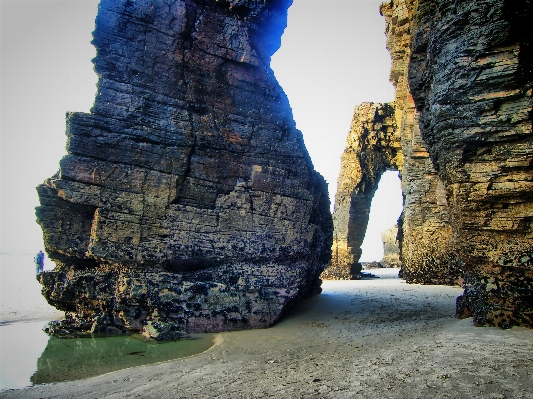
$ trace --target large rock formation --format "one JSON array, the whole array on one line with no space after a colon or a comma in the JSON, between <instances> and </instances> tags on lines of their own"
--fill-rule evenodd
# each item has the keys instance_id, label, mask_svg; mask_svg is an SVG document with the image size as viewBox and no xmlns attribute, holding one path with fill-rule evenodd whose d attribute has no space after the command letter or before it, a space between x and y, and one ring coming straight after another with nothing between
<instances>
[{"instance_id":1,"label":"large rock formation","mask_svg":"<svg viewBox=\"0 0 533 399\"><path fill-rule=\"evenodd\" d=\"M454 246L463 263L465 293L458 301L458 314L463 317L472 314L477 324L507 327L518 324L533 326L533 133L532 129L533 47L533 32L531 28L533 5L531 1L490 0L467 1L441 1L419 0L413 7L411 34L411 54L408 73L410 90L420 117L420 129L436 170L446 189Z\"/></svg>"},{"instance_id":2,"label":"large rock formation","mask_svg":"<svg viewBox=\"0 0 533 399\"><path fill-rule=\"evenodd\" d=\"M391 80L396 87L394 131L390 143L400 142L403 165L399 165L404 193L404 212L400 221L401 256L404 277L410 282L451 284L461 281L466 289L457 302L457 316L464 317L472 315L476 324L506 327L517 325L533 326L533 91L533 32L530 25L533 15L532 1L488 0L395 0L381 5L381 12L386 17L388 45L392 58ZM347 241L352 266L357 261L359 240L348 240L366 227L367 205L342 208L343 201L366 203L366 198L356 186L365 174L375 174L372 166L356 167L341 172L336 200L334 254L337 242ZM342 186L343 176L350 173L355 177L348 189Z\"/></svg>"},{"instance_id":3,"label":"large rock formation","mask_svg":"<svg viewBox=\"0 0 533 399\"><path fill-rule=\"evenodd\" d=\"M360 271L359 259L368 221L371 202L381 175L387 169L399 170L404 194L404 210L400 221L402 275L408 282L428 284L456 284L460 277L457 259L451 249L451 229L448 222L448 212L445 190L433 166L418 127L418 118L407 82L407 64L409 57L409 20L406 8L400 3L383 4L381 10L386 17L388 46L392 56L392 67L390 78L396 89L395 100L392 104L366 104L356 107L344 154L341 159L341 169L335 201L334 222L334 238L331 264L323 274L323 278L341 278L348 279Z\"/></svg>"},{"instance_id":4,"label":"large rock formation","mask_svg":"<svg viewBox=\"0 0 533 399\"><path fill-rule=\"evenodd\" d=\"M419 128L419 115L410 92L407 75L411 50L411 17L413 0L388 2L381 5L380 10L386 21L387 46L392 60L390 79L396 89L394 103L397 131L401 144L404 160L404 164L401 170L402 187L404 194L404 209L400 222L402 277L411 283L434 284L458 284L461 275L460 264L453 250L452 233L449 221L449 210L444 186L434 167Z\"/></svg>"},{"instance_id":5,"label":"large rock formation","mask_svg":"<svg viewBox=\"0 0 533 399\"><path fill-rule=\"evenodd\" d=\"M335 210L333 216L334 229L331 264L324 272L322 277L326 279L350 279L361 271L361 266L358 261L361 255L360 247L364 239L369 217L371 202L378 185L381 176L388 168L399 169L403 162L402 153L400 143L395 133L394 108L388 104L364 103L355 108L350 131L347 138L345 150L341 158L341 168L335 200Z\"/></svg>"},{"instance_id":6,"label":"large rock formation","mask_svg":"<svg viewBox=\"0 0 533 399\"><path fill-rule=\"evenodd\" d=\"M159 339L180 337L189 332L216 331L270 326L295 301L321 291L319 276L330 257L331 223L326 183L313 168L287 101L270 68L270 56L278 49L291 0L203 0L155 1L101 0L93 40L98 56L93 60L99 77L97 96L90 114L72 113L67 115L68 155L61 160L59 174L38 187L41 206L37 208L38 223L42 226L47 254L58 264L55 270L39 276L48 303L66 312L66 320L49 328L52 333L67 331L114 333L134 330Z\"/></svg>"}]
</instances>

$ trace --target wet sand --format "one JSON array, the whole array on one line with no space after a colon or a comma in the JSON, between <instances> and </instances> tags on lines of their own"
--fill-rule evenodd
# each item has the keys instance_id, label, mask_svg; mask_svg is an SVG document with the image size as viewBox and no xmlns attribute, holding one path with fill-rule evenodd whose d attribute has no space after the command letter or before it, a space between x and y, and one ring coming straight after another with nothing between
<instances>
[{"instance_id":1,"label":"wet sand","mask_svg":"<svg viewBox=\"0 0 533 399\"><path fill-rule=\"evenodd\" d=\"M518 328L507 330L474 327L470 319L458 320L453 317L456 297L463 291L457 287L408 285L400 279L382 278L357 281L330 281L323 284L324 292L300 304L281 323L269 329L216 334L214 346L201 354L162 363L123 370L83 380L35 386L27 389L0 392L2 398L254 398L261 397L290 398L533 398L533 330ZM397 270L383 269L371 272L392 278Z\"/></svg>"}]
</instances>

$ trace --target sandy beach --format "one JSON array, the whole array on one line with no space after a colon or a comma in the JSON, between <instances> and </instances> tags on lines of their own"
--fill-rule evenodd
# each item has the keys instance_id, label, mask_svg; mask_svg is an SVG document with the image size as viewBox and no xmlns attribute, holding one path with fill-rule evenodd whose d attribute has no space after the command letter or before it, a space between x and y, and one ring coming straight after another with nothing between
<instances>
[{"instance_id":1,"label":"sandy beach","mask_svg":"<svg viewBox=\"0 0 533 399\"><path fill-rule=\"evenodd\" d=\"M458 320L453 317L455 298L462 290L456 287L410 285L394 277L397 272L394 268L374 271L382 278L357 281L328 281L323 283L323 293L301 303L274 328L217 334L214 346L201 354L153 365L131 368L83 380L34 386L26 389L0 392L1 398L254 398L258 397L291 398L533 398L533 330L518 328L507 330L474 327L470 319Z\"/></svg>"}]
</instances>

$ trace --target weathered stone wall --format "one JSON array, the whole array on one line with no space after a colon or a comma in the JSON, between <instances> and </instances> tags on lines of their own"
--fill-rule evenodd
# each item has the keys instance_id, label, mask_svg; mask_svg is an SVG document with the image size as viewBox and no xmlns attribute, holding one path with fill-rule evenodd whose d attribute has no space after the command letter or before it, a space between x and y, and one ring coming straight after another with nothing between
<instances>
[{"instance_id":1,"label":"weathered stone wall","mask_svg":"<svg viewBox=\"0 0 533 399\"><path fill-rule=\"evenodd\" d=\"M297 300L320 291L320 275L331 254L331 220L325 180L314 171L286 98L269 67L270 57L279 47L290 0L253 1L249 0L100 1L93 42L98 51L94 62L99 78L97 96L90 114L74 113L67 115L67 155L61 161L59 174L38 187L41 206L37 208L38 223L42 226L47 254L58 264L55 271L40 275L44 295L51 304L66 312L67 320L51 331L72 330L99 332L141 331L154 338L175 338L189 332L238 329L269 326L278 319L286 307Z\"/></svg>"},{"instance_id":2,"label":"weathered stone wall","mask_svg":"<svg viewBox=\"0 0 533 399\"><path fill-rule=\"evenodd\" d=\"M382 126L381 115L374 113L377 118L374 122L372 112L365 115L362 111L366 105L356 109L345 151L342 157L334 215L334 237L331 266L323 273L323 278L349 278L360 270L358 264L361 253L360 247L365 235L371 201L382 173L387 169L400 170L404 200L404 210L399 224L402 268L402 275L408 282L428 284L457 284L460 278L459 262L451 248L451 231L444 187L435 170L420 134L418 115L408 86L407 69L410 53L410 30L413 1L397 1L383 4L380 9L386 20L387 45L392 59L390 79L396 89L394 102L386 106L391 119L387 120L387 140L366 140L366 136L380 138ZM389 156L376 156L379 161L374 165L374 153ZM358 160L357 151L365 155Z\"/></svg>"},{"instance_id":3,"label":"weathered stone wall","mask_svg":"<svg viewBox=\"0 0 533 399\"><path fill-rule=\"evenodd\" d=\"M408 75L411 93L420 115L420 129L434 165L445 187L450 211L450 222L454 239L453 244L463 263L465 291L458 301L458 316L472 315L477 324L507 327L518 324L533 326L533 174L532 89L533 85L532 54L533 32L530 25L533 18L533 4L529 1L492 0L468 1L441 1L421 0L415 3L411 33L411 52Z\"/></svg>"},{"instance_id":4,"label":"weathered stone wall","mask_svg":"<svg viewBox=\"0 0 533 399\"><path fill-rule=\"evenodd\" d=\"M410 92L408 81L408 68L411 51L411 20L414 4L412 0L390 2L382 4L380 10L386 21L387 46L392 60L390 79L396 89L394 102L397 128L402 147L404 163L401 173L402 187L404 194L404 209L400 225L402 272L402 276L407 282L427 284L457 284L460 279L460 264L453 250L452 235L449 219L449 211L444 187L433 165L419 129L419 115Z\"/></svg>"}]
</instances>

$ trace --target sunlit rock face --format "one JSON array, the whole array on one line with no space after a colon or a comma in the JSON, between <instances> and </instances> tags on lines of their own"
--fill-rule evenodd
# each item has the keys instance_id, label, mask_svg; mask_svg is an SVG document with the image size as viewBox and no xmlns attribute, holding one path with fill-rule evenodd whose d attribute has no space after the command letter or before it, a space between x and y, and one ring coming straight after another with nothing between
<instances>
[{"instance_id":1,"label":"sunlit rock face","mask_svg":"<svg viewBox=\"0 0 533 399\"><path fill-rule=\"evenodd\" d=\"M408 76L411 93L420 116L420 129L435 168L445 187L455 248L463 263L465 286L464 295L458 299L458 316L473 316L476 324L506 327L519 324L533 326L533 136L532 128L533 44L533 4L529 1L486 0L474 1L441 1L419 0L414 8L411 31L411 51Z\"/></svg>"},{"instance_id":2,"label":"sunlit rock face","mask_svg":"<svg viewBox=\"0 0 533 399\"><path fill-rule=\"evenodd\" d=\"M407 282L426 284L458 284L461 280L461 263L453 249L453 236L449 220L449 213L445 188L434 167L419 128L419 115L410 92L408 81L408 68L411 51L411 25L413 1L405 0L381 4L380 10L386 21L387 46L392 58L390 79L396 89L394 102L386 105L375 104L371 109L367 103L356 108L345 151L341 160L341 168L335 202L334 223L334 238L331 264L323 274L323 278L352 278L360 269L359 259L369 216L371 201L382 173L387 169L400 170L404 200L404 209L399 222L399 245L401 249L401 275ZM400 265L400 261L395 260L393 264ZM383 114L387 115L384 123Z\"/></svg>"},{"instance_id":3,"label":"sunlit rock face","mask_svg":"<svg viewBox=\"0 0 533 399\"><path fill-rule=\"evenodd\" d=\"M313 168L285 95L270 70L270 57L279 47L290 0L253 1L249 0L101 1L92 40L98 51L94 62L99 78L97 96L90 114L74 113L67 115L67 155L61 161L59 174L38 187L41 206L37 208L38 223L42 226L47 254L58 264L56 270L40 275L44 295L51 305L66 312L66 320L51 327L50 333L92 332L111 333L138 331L157 339L178 338L189 332L217 331L270 326L293 302L321 291L319 276L330 257L332 226L326 182Z\"/></svg>"},{"instance_id":4,"label":"sunlit rock face","mask_svg":"<svg viewBox=\"0 0 533 399\"><path fill-rule=\"evenodd\" d=\"M389 104L378 104L366 103L356 107L344 154L341 159L341 170L338 180L338 188L335 199L334 230L331 264L321 276L328 279L350 279L360 271L361 248L367 227L371 203L382 173L388 169L400 171L404 201L404 210L399 222L399 244L401 248L402 277L411 283L434 284L457 284L460 279L459 261L451 248L451 230L445 189L433 166L418 126L418 117L407 81L407 68L410 51L410 9L400 2L382 4L381 11L387 22L387 45L392 57L392 66L390 78L396 89L394 102ZM400 266L400 261L395 259L394 264Z\"/></svg>"},{"instance_id":5,"label":"sunlit rock face","mask_svg":"<svg viewBox=\"0 0 533 399\"><path fill-rule=\"evenodd\" d=\"M404 212L399 222L402 268L402 276L407 282L426 284L459 284L461 276L460 262L453 249L453 235L449 220L449 212L445 188L434 167L419 128L419 113L416 109L410 90L408 80L408 69L411 52L411 43L412 17L414 1L404 0L385 3L379 8L386 21L387 46L392 59L390 79L396 89L394 102L397 134L400 138L404 162L401 172L402 187L404 194Z\"/></svg>"}]
</instances>

